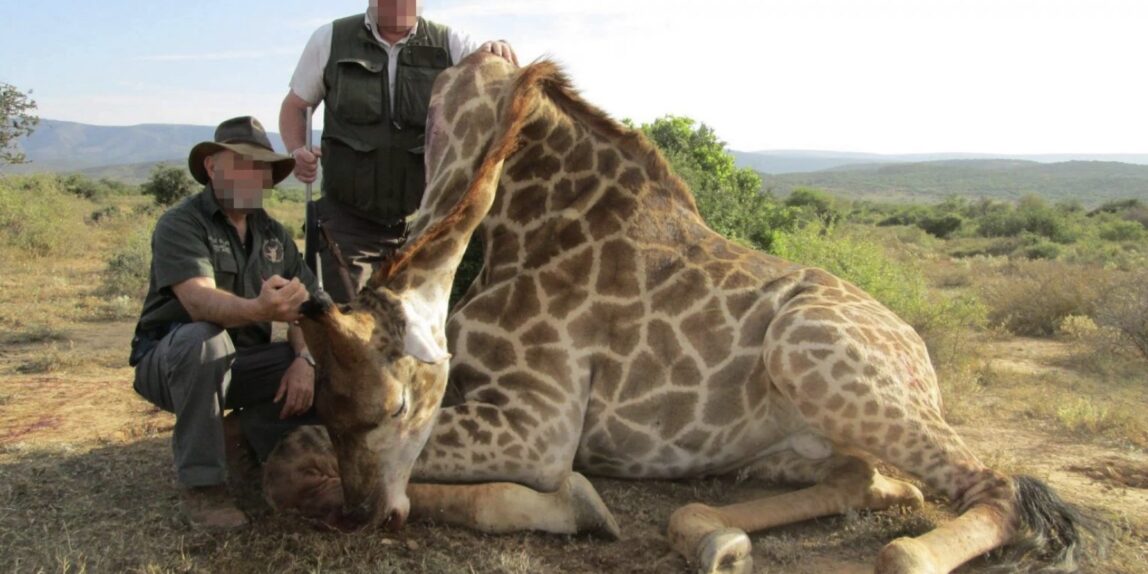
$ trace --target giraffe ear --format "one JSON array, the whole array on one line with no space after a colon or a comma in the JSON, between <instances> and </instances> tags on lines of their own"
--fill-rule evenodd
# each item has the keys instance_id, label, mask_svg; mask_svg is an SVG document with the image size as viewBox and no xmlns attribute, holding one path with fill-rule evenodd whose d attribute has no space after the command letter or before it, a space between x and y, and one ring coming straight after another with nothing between
<instances>
[{"instance_id":1,"label":"giraffe ear","mask_svg":"<svg viewBox=\"0 0 1148 574\"><path fill-rule=\"evenodd\" d=\"M435 364L449 359L450 355L443 346L439 344L433 334L430 321L427 316L418 305L414 305L408 300L403 300L403 307L407 322L404 337L404 349L405 353L424 363Z\"/></svg>"}]
</instances>

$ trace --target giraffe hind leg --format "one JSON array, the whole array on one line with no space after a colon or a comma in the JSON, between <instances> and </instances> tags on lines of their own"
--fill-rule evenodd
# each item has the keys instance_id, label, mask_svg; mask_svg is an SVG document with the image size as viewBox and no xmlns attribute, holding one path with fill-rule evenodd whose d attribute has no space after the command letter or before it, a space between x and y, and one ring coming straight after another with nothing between
<instances>
[{"instance_id":1,"label":"giraffe hind leg","mask_svg":"<svg viewBox=\"0 0 1148 574\"><path fill-rule=\"evenodd\" d=\"M910 484L880 475L869 462L849 455L834 455L818 460L811 460L794 451L783 451L766 458L749 469L751 475L762 479L814 485L790 493L719 507L695 503L680 508L671 516L667 535L674 549L705 573L739 573L753 571L748 533L857 509L877 510L899 505L918 507L924 502L920 491Z\"/></svg>"}]
</instances>

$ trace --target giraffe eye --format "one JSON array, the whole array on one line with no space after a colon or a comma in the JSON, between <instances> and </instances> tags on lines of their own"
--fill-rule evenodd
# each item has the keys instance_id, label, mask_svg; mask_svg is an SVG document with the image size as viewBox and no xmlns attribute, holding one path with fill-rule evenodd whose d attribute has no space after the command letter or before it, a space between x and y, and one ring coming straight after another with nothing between
<instances>
[{"instance_id":1,"label":"giraffe eye","mask_svg":"<svg viewBox=\"0 0 1148 574\"><path fill-rule=\"evenodd\" d=\"M404 391L401 396L402 400L400 405L396 411L390 416L393 418L398 418L402 416L407 412L408 408L407 393Z\"/></svg>"}]
</instances>

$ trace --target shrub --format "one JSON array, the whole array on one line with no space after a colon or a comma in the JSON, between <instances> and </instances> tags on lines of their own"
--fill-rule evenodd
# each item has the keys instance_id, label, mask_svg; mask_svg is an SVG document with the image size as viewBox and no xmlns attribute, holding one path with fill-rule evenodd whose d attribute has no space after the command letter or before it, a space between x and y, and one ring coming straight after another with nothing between
<instances>
[{"instance_id":1,"label":"shrub","mask_svg":"<svg viewBox=\"0 0 1148 574\"><path fill-rule=\"evenodd\" d=\"M1095 316L1097 324L1114 329L1122 334L1125 340L1133 346L1141 356L1148 359L1148 270L1141 269L1137 272L1128 274L1116 281L1113 286L1104 293L1097 305Z\"/></svg>"},{"instance_id":2,"label":"shrub","mask_svg":"<svg viewBox=\"0 0 1148 574\"><path fill-rule=\"evenodd\" d=\"M151 258L150 240L154 223L129 236L123 244L108 258L107 265L102 275L101 294L111 297L121 297L142 298L146 293Z\"/></svg>"},{"instance_id":3,"label":"shrub","mask_svg":"<svg viewBox=\"0 0 1148 574\"><path fill-rule=\"evenodd\" d=\"M1100 228L1098 233L1100 238L1109 241L1119 242L1128 241L1139 241L1144 239L1146 235L1145 228L1138 221L1121 220L1105 222Z\"/></svg>"},{"instance_id":4,"label":"shrub","mask_svg":"<svg viewBox=\"0 0 1148 574\"><path fill-rule=\"evenodd\" d=\"M0 178L0 240L7 246L34 257L42 257L66 252L75 246L84 207L82 202L62 192L53 177L41 175L26 177Z\"/></svg>"},{"instance_id":5,"label":"shrub","mask_svg":"<svg viewBox=\"0 0 1148 574\"><path fill-rule=\"evenodd\" d=\"M1041 259L1054 260L1060 255L1060 248L1056 243L1043 239L1038 239L1033 243L1018 249L1017 254L1026 259L1033 260Z\"/></svg>"},{"instance_id":6,"label":"shrub","mask_svg":"<svg viewBox=\"0 0 1148 574\"><path fill-rule=\"evenodd\" d=\"M981 217L976 232L983 237L1014 237L1026 233L1037 235L1058 243L1065 244L1075 242L1080 236L1079 226L1073 223L1074 217L1080 217L1076 213L1049 207L1042 199L1036 196L1025 196L1014 208L1006 210L994 210Z\"/></svg>"},{"instance_id":7,"label":"shrub","mask_svg":"<svg viewBox=\"0 0 1148 574\"><path fill-rule=\"evenodd\" d=\"M988 319L991 325L1002 327L1016 335L1047 336L1055 333L1066 317L1073 315L1092 315L1105 282L1109 280L1108 274L1099 268L1071 265L1045 260L1011 262L995 277L986 280L980 285L979 294L988 308Z\"/></svg>"},{"instance_id":8,"label":"shrub","mask_svg":"<svg viewBox=\"0 0 1148 574\"><path fill-rule=\"evenodd\" d=\"M182 198L192 195L196 190L197 184L188 174L186 168L160 164L154 168L149 180L141 186L141 192L145 195L151 195L157 204L163 206L173 205Z\"/></svg>"},{"instance_id":9,"label":"shrub","mask_svg":"<svg viewBox=\"0 0 1148 574\"><path fill-rule=\"evenodd\" d=\"M93 224L100 224L112 219L117 218L121 215L121 210L118 206L110 205L101 208L94 211L86 218L86 222Z\"/></svg>"},{"instance_id":10,"label":"shrub","mask_svg":"<svg viewBox=\"0 0 1148 574\"><path fill-rule=\"evenodd\" d=\"M81 198L89 200L101 200L113 195L126 195L133 190L132 186L105 178L94 180L80 174L57 175L57 180L61 190Z\"/></svg>"},{"instance_id":11,"label":"shrub","mask_svg":"<svg viewBox=\"0 0 1148 574\"><path fill-rule=\"evenodd\" d=\"M819 189L806 187L796 187L784 201L785 206L797 209L827 226L833 225L840 221L841 215L835 204L834 200L824 191Z\"/></svg>"},{"instance_id":12,"label":"shrub","mask_svg":"<svg viewBox=\"0 0 1148 574\"><path fill-rule=\"evenodd\" d=\"M1067 403L1056 407L1056 417L1063 426L1071 432L1091 434L1098 434L1110 428L1113 424L1108 407L1087 398L1076 398Z\"/></svg>"},{"instance_id":13,"label":"shrub","mask_svg":"<svg viewBox=\"0 0 1148 574\"><path fill-rule=\"evenodd\" d=\"M963 221L959 216L949 214L947 215L934 215L925 217L917 222L917 226L928 233L938 238L945 239L962 227Z\"/></svg>"}]
</instances>

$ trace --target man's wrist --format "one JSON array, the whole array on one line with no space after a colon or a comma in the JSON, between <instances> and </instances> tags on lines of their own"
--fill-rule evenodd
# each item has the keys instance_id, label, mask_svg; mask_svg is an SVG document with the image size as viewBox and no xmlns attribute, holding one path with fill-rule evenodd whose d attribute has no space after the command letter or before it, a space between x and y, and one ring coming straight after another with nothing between
<instances>
[{"instance_id":1,"label":"man's wrist","mask_svg":"<svg viewBox=\"0 0 1148 574\"><path fill-rule=\"evenodd\" d=\"M305 350L296 352L295 358L304 360L305 362L313 368L316 368L316 364L315 360L311 354L308 350Z\"/></svg>"}]
</instances>

